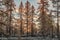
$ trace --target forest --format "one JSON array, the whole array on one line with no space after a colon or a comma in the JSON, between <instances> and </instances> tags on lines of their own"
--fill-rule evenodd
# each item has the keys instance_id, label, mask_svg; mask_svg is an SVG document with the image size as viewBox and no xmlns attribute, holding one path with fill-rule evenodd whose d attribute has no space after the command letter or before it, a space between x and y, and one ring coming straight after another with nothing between
<instances>
[{"instance_id":1,"label":"forest","mask_svg":"<svg viewBox=\"0 0 60 40\"><path fill-rule=\"evenodd\" d=\"M26 0L26 1L23 5L23 1L21 0L18 8L17 8L15 3L14 0L0 0L0 37L4 36L5 37L18 37L16 36L23 37L49 37L56 38L60 38L60 0L38 0L39 2L35 3L38 5L38 9L37 7L36 9L34 5L31 5L33 4L28 1L30 0Z\"/></svg>"}]
</instances>

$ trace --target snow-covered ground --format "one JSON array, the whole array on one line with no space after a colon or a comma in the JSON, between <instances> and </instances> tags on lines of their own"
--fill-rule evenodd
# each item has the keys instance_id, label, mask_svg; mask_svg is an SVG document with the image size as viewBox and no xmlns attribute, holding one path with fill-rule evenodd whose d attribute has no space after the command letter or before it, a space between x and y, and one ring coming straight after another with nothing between
<instances>
[{"instance_id":1,"label":"snow-covered ground","mask_svg":"<svg viewBox=\"0 0 60 40\"><path fill-rule=\"evenodd\" d=\"M3 40L60 40L56 38L51 38L45 37L47 38L39 37L12 37L4 38L6 37L1 37L0 39Z\"/></svg>"}]
</instances>

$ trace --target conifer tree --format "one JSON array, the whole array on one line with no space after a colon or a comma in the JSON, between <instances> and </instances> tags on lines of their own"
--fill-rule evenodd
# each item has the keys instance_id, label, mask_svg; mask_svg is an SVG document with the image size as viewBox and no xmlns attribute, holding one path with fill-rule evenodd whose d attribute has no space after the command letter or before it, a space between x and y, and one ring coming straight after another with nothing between
<instances>
[{"instance_id":1,"label":"conifer tree","mask_svg":"<svg viewBox=\"0 0 60 40\"><path fill-rule=\"evenodd\" d=\"M48 6L48 1L46 0L40 0L39 6L40 4L39 8L40 16L39 20L40 18L41 28L41 35L42 33L43 37L49 35L51 33L48 31L51 31L53 26L52 23L52 21L47 13L48 13L48 8L47 10Z\"/></svg>"},{"instance_id":2,"label":"conifer tree","mask_svg":"<svg viewBox=\"0 0 60 40\"><path fill-rule=\"evenodd\" d=\"M58 10L60 10L59 3L60 1L58 0L52 0L53 6L55 9L51 11L54 12L55 12L55 18L57 18L56 22L57 21L56 25L57 23L57 33L56 31L58 39L59 37L59 15L60 11ZM56 6L55 7L55 5L56 5Z\"/></svg>"},{"instance_id":3,"label":"conifer tree","mask_svg":"<svg viewBox=\"0 0 60 40\"><path fill-rule=\"evenodd\" d=\"M22 18L23 14L24 10L23 12L24 9L22 1L21 2L19 7L20 19L21 19L20 24L21 22L20 27L20 32L22 36L23 32L23 28L22 30L23 26L21 25L23 25L22 23L23 19L23 16Z\"/></svg>"},{"instance_id":4,"label":"conifer tree","mask_svg":"<svg viewBox=\"0 0 60 40\"><path fill-rule=\"evenodd\" d=\"M30 7L31 5L29 1L27 0L26 4L25 5L25 10L26 18L27 26L26 24L27 31L27 35L28 37L28 33L29 29L28 31L29 25L29 18L28 20L29 16L28 16L30 13Z\"/></svg>"},{"instance_id":5,"label":"conifer tree","mask_svg":"<svg viewBox=\"0 0 60 40\"><path fill-rule=\"evenodd\" d=\"M33 20L34 22L33 18L34 18L35 9L33 5L31 7L31 17L30 15L31 19L31 23L32 21L31 26L31 36L35 35L34 34L34 25Z\"/></svg>"},{"instance_id":6,"label":"conifer tree","mask_svg":"<svg viewBox=\"0 0 60 40\"><path fill-rule=\"evenodd\" d=\"M11 18L12 11L15 9L14 5L15 7L14 0L2 0L5 2L3 4L6 6L7 10L6 10L8 14L9 21L8 25L9 23L9 28L8 26L7 30L11 36L12 31L10 30L12 30L11 23L12 16Z\"/></svg>"},{"instance_id":7,"label":"conifer tree","mask_svg":"<svg viewBox=\"0 0 60 40\"><path fill-rule=\"evenodd\" d=\"M1 0L0 2L1 4L0 4L0 23L1 25L0 25L1 27L0 28L3 35L7 36L8 35L8 33L6 33L6 29L5 28L7 28L8 25L8 15L7 12L5 11L6 9L4 9L4 7L3 7L4 5L3 4L4 1ZM4 9L4 10L3 10Z\"/></svg>"}]
</instances>

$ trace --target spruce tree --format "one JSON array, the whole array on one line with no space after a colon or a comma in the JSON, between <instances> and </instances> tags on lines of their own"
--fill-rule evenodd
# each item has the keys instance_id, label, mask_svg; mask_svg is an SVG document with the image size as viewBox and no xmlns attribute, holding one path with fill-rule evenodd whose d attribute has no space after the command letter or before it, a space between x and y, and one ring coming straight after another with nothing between
<instances>
[{"instance_id":1,"label":"spruce tree","mask_svg":"<svg viewBox=\"0 0 60 40\"><path fill-rule=\"evenodd\" d=\"M43 37L49 35L51 30L52 30L53 24L52 25L52 20L51 19L47 13L48 13L48 8L47 10L48 6L48 1L46 0L40 0L39 6L40 4L39 8L40 16L39 18L41 26L41 33Z\"/></svg>"},{"instance_id":2,"label":"spruce tree","mask_svg":"<svg viewBox=\"0 0 60 40\"><path fill-rule=\"evenodd\" d=\"M27 35L28 37L28 33L29 29L28 31L29 25L29 20L30 8L31 5L29 1L27 0L27 2L25 4L25 10L26 18L27 26L26 24L27 31Z\"/></svg>"},{"instance_id":3,"label":"spruce tree","mask_svg":"<svg viewBox=\"0 0 60 40\"><path fill-rule=\"evenodd\" d=\"M9 25L7 29L8 33L11 35L12 34L12 30L11 21L12 17L11 16L12 12L15 8L14 0L2 0L5 2L3 3L6 7L6 12L8 13L9 23L8 22Z\"/></svg>"},{"instance_id":4,"label":"spruce tree","mask_svg":"<svg viewBox=\"0 0 60 40\"><path fill-rule=\"evenodd\" d=\"M32 18L34 18L35 8L32 4L31 9L31 17L30 15L31 19L30 19L32 23L31 24L31 36L34 36L34 22L33 24L34 19Z\"/></svg>"},{"instance_id":5,"label":"spruce tree","mask_svg":"<svg viewBox=\"0 0 60 40\"><path fill-rule=\"evenodd\" d=\"M23 33L23 25L22 27L23 23L22 25L23 17L24 7L22 1L21 2L19 8L20 18L21 22L20 20L20 30L21 36Z\"/></svg>"}]
</instances>

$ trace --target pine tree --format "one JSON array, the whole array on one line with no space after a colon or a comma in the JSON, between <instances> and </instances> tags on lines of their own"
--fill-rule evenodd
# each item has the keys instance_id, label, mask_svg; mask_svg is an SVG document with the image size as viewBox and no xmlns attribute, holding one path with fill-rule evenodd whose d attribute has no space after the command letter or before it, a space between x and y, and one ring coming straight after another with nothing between
<instances>
[{"instance_id":1,"label":"pine tree","mask_svg":"<svg viewBox=\"0 0 60 40\"><path fill-rule=\"evenodd\" d=\"M13 10L14 8L15 10L14 5L15 7L14 0L2 0L5 2L3 4L6 6L7 10L6 10L8 14L9 21L8 25L9 23L9 28L8 26L7 30L11 36L12 31L11 22L12 17L11 16Z\"/></svg>"},{"instance_id":2,"label":"pine tree","mask_svg":"<svg viewBox=\"0 0 60 40\"><path fill-rule=\"evenodd\" d=\"M23 25L22 23L23 19L23 16L22 18L23 14L24 10L23 12L24 9L22 1L21 2L19 7L20 19L21 19L20 24L21 22L20 27L20 32L22 36L23 32L23 28L22 30L23 26L21 25Z\"/></svg>"},{"instance_id":3,"label":"pine tree","mask_svg":"<svg viewBox=\"0 0 60 40\"><path fill-rule=\"evenodd\" d=\"M6 11L2 9L4 9L5 8L1 6L5 6L3 4L4 1L1 0L1 1L0 4L1 2L0 9L1 7L0 12L0 22L1 26L0 24L1 28L0 26L1 32L2 34L6 36L8 35L6 32L6 31L5 27L6 29L8 25L8 15Z\"/></svg>"},{"instance_id":4,"label":"pine tree","mask_svg":"<svg viewBox=\"0 0 60 40\"><path fill-rule=\"evenodd\" d=\"M29 29L28 31L29 25L29 16L28 16L30 12L30 7L31 5L29 1L27 0L26 4L25 5L25 13L27 17L26 18L27 22L26 20L27 24L26 26L27 30L27 35L28 37L28 33Z\"/></svg>"},{"instance_id":5,"label":"pine tree","mask_svg":"<svg viewBox=\"0 0 60 40\"><path fill-rule=\"evenodd\" d=\"M31 11L31 17L30 15L31 19L31 23L32 21L31 26L31 36L35 35L34 34L34 25L33 20L34 22L33 18L34 18L35 9L33 5L32 4Z\"/></svg>"},{"instance_id":6,"label":"pine tree","mask_svg":"<svg viewBox=\"0 0 60 40\"><path fill-rule=\"evenodd\" d=\"M57 18L57 23L56 24L57 24L57 32L56 33L57 33L57 37L59 38L59 14L60 12L59 9L60 7L59 7L59 3L60 1L59 0L52 0L53 6L55 8L55 10L52 10L52 12L57 12L55 13L55 18ZM57 5L56 4L57 4ZM56 6L55 6L56 5Z\"/></svg>"},{"instance_id":7,"label":"pine tree","mask_svg":"<svg viewBox=\"0 0 60 40\"><path fill-rule=\"evenodd\" d=\"M52 22L52 21L47 13L48 10L47 9L48 1L46 0L40 0L39 6L40 4L39 9L40 13L40 17L39 20L40 18L41 28L41 35L42 33L43 37L49 35L50 34L49 31L51 31L52 27L53 27Z\"/></svg>"}]
</instances>

